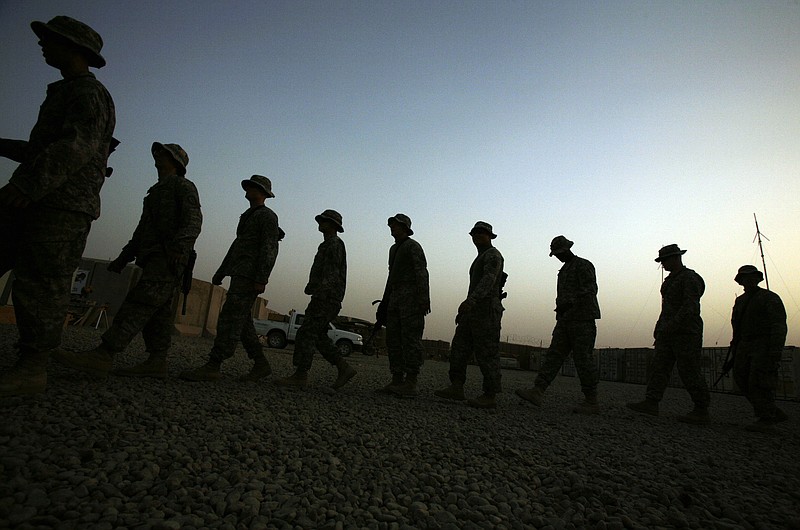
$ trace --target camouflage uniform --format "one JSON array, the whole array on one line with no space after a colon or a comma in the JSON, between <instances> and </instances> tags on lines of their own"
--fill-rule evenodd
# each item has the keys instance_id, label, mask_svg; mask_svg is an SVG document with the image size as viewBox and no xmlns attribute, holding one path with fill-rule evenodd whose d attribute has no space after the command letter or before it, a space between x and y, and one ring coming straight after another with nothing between
<instances>
[{"instance_id":1,"label":"camouflage uniform","mask_svg":"<svg viewBox=\"0 0 800 530\"><path fill-rule=\"evenodd\" d=\"M196 239L201 231L202 217L196 186L182 175L173 175L160 178L158 182L149 189L143 201L142 215L131 239L123 249L118 260L127 263L136 257L136 264L143 269L142 277L129 293L113 321L112 325L102 337L103 344L108 351L115 352L122 351L138 333L142 332L146 347L148 352L164 352L170 347L173 325L172 302ZM171 254L181 255L177 265L172 265L167 257Z\"/></svg>"},{"instance_id":2,"label":"camouflage uniform","mask_svg":"<svg viewBox=\"0 0 800 530\"><path fill-rule=\"evenodd\" d=\"M419 243L410 237L392 245L389 252L389 274L382 300L388 300L388 306L386 326L386 340L391 374L418 374L424 361L424 351L422 340L424 328L425 308L430 307L429 279L424 251Z\"/></svg>"},{"instance_id":3,"label":"camouflage uniform","mask_svg":"<svg viewBox=\"0 0 800 530\"><path fill-rule=\"evenodd\" d=\"M776 417L775 395L781 358L787 332L786 315L783 303L777 294L757 286L736 298L732 314L734 357L733 376L739 388L753 406L756 416L761 419L771 420Z\"/></svg>"},{"instance_id":4,"label":"camouflage uniform","mask_svg":"<svg viewBox=\"0 0 800 530\"><path fill-rule=\"evenodd\" d=\"M341 359L339 352L328 336L329 324L338 316L345 293L347 270L345 244L337 235L325 239L320 245L319 245L304 292L311 297L300 328L297 333L293 358L293 363L297 369L307 373L311 369L315 348L331 365L336 365Z\"/></svg>"},{"instance_id":5,"label":"camouflage uniform","mask_svg":"<svg viewBox=\"0 0 800 530\"><path fill-rule=\"evenodd\" d=\"M552 335L552 340L534 385L544 391L556 377L564 361L571 352L580 379L583 393L588 397L596 396L599 377L593 354L596 332L595 320L601 317L597 296L597 286L594 266L587 260L574 255L561 268L558 273L556 307L556 316L557 322Z\"/></svg>"},{"instance_id":6,"label":"camouflage uniform","mask_svg":"<svg viewBox=\"0 0 800 530\"><path fill-rule=\"evenodd\" d=\"M451 382L463 384L466 380L467 364L473 353L483 375L483 391L487 394L495 394L501 392L501 377L499 355L499 347L502 315L503 311L500 295L504 261L500 252L492 246L480 249L469 270L470 278L467 301L473 304L471 309L459 318L451 345L449 378Z\"/></svg>"},{"instance_id":7,"label":"camouflage uniform","mask_svg":"<svg viewBox=\"0 0 800 530\"><path fill-rule=\"evenodd\" d=\"M0 218L0 231L4 235L0 241L1 273L14 269L13 300L22 354L51 350L59 345L68 303L72 276L81 258L92 221L100 215L100 190L104 182L109 148L115 124L115 110L113 100L105 88L90 72L51 83L28 141L0 140L0 154L20 163L9 181L32 202L27 207L20 209L7 208Z\"/></svg>"},{"instance_id":8,"label":"camouflage uniform","mask_svg":"<svg viewBox=\"0 0 800 530\"><path fill-rule=\"evenodd\" d=\"M704 292L704 282L696 272L684 266L668 275L661 286L662 310L654 330L655 346L656 350L647 384L646 398L652 401L659 402L662 398L668 384L672 369L677 361L678 372L685 387L691 396L696 408L706 409L711 401L707 384L701 372L701 358L703 323L700 313L700 299Z\"/></svg>"},{"instance_id":9,"label":"camouflage uniform","mask_svg":"<svg viewBox=\"0 0 800 530\"><path fill-rule=\"evenodd\" d=\"M230 288L218 318L217 334L209 359L218 363L233 356L238 341L240 339L251 360L263 357L262 346L258 339L251 317L253 304L260 293L254 291L254 283L267 284L278 255L279 227L277 215L268 207L262 205L249 208L242 214L236 230L237 236L215 275L220 277L231 276Z\"/></svg>"}]
</instances>

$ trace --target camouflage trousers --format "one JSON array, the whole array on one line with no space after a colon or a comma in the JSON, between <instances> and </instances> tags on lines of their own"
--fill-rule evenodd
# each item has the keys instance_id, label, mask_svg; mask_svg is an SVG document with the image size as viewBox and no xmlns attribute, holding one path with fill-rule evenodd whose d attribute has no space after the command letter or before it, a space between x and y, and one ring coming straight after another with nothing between
<instances>
[{"instance_id":1,"label":"camouflage trousers","mask_svg":"<svg viewBox=\"0 0 800 530\"><path fill-rule=\"evenodd\" d=\"M422 337L424 329L424 314L420 312L408 314L400 309L394 311L390 304L386 325L386 341L390 370L391 374L418 374L424 361L424 349L422 343Z\"/></svg>"},{"instance_id":2,"label":"camouflage trousers","mask_svg":"<svg viewBox=\"0 0 800 530\"><path fill-rule=\"evenodd\" d=\"M161 352L169 349L174 328L174 317L173 302L180 279L181 273L170 268L164 255L151 255L144 265L141 277L137 283L129 292L114 318L111 326L103 335L102 340L105 347L112 352L118 352L124 350L138 333L141 332L148 352Z\"/></svg>"},{"instance_id":3,"label":"camouflage trousers","mask_svg":"<svg viewBox=\"0 0 800 530\"><path fill-rule=\"evenodd\" d=\"M252 308L259 293L254 290L254 280L237 276L233 276L231 280L230 287L218 318L217 327L217 334L210 355L212 361L221 362L233 356L240 340L251 360L263 356L263 349L256 333L252 318Z\"/></svg>"},{"instance_id":4,"label":"camouflage trousers","mask_svg":"<svg viewBox=\"0 0 800 530\"><path fill-rule=\"evenodd\" d=\"M669 382L673 367L677 362L678 373L695 406L702 408L708 407L710 400L710 395L707 383L701 371L702 334L676 334L665 336L661 334L655 341L655 354L651 362L649 375L647 383L646 398L656 401L661 400Z\"/></svg>"},{"instance_id":5,"label":"camouflage trousers","mask_svg":"<svg viewBox=\"0 0 800 530\"><path fill-rule=\"evenodd\" d=\"M597 330L595 320L558 320L552 334L551 344L547 351L535 382L535 385L543 390L547 388L556 377L564 362L571 353L581 383L582 391L586 396L596 396L599 376L593 352Z\"/></svg>"},{"instance_id":6,"label":"camouflage trousers","mask_svg":"<svg viewBox=\"0 0 800 530\"><path fill-rule=\"evenodd\" d=\"M338 314L341 308L340 302L319 299L312 297L304 315L304 319L296 335L293 364L299 370L308 372L311 368L315 351L319 351L323 358L333 365L337 364L341 358L337 348L328 336L329 324Z\"/></svg>"},{"instance_id":7,"label":"camouflage trousers","mask_svg":"<svg viewBox=\"0 0 800 530\"><path fill-rule=\"evenodd\" d=\"M483 392L491 394L501 393L501 380L499 347L501 327L501 321L503 309L499 299L489 302L480 302L468 313L462 316L457 324L454 336L451 343L449 376L451 382L465 383L466 379L466 373L468 362L473 354L483 376Z\"/></svg>"},{"instance_id":8,"label":"camouflage trousers","mask_svg":"<svg viewBox=\"0 0 800 530\"><path fill-rule=\"evenodd\" d=\"M737 345L734 359L733 376L738 387L754 408L755 415L759 418L768 419L774 418L777 410L775 400L780 364L780 353L776 354L768 351L766 341L752 340L754 341L742 341Z\"/></svg>"},{"instance_id":9,"label":"camouflage trousers","mask_svg":"<svg viewBox=\"0 0 800 530\"><path fill-rule=\"evenodd\" d=\"M68 307L73 274L79 264L91 226L92 218L87 214L44 207L34 204L20 210L8 208L0 215L0 275L12 269L14 273L12 297L19 336L20 351L49 351L59 346Z\"/></svg>"}]
</instances>

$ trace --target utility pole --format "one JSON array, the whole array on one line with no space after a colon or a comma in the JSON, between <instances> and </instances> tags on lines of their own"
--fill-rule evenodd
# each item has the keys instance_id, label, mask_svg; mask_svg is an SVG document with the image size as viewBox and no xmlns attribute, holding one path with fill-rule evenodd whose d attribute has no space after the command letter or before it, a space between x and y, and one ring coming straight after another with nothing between
<instances>
[{"instance_id":1,"label":"utility pole","mask_svg":"<svg viewBox=\"0 0 800 530\"><path fill-rule=\"evenodd\" d=\"M769 283L765 261L762 243L762 236L768 241L770 240L764 235L760 231L758 224L757 218L754 212L754 217L756 229L756 234L753 241L755 242L757 240L760 252L762 262L764 277L765 282L767 290L769 290Z\"/></svg>"}]
</instances>

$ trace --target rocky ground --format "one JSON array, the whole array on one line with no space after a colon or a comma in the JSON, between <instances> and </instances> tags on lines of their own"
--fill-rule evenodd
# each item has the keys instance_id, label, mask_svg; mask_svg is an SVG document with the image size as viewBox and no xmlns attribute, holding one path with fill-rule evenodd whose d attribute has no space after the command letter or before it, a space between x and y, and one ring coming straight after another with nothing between
<instances>
[{"instance_id":1,"label":"rocky ground","mask_svg":"<svg viewBox=\"0 0 800 530\"><path fill-rule=\"evenodd\" d=\"M447 363L427 362L420 379L421 395L415 400L401 400L372 392L388 381L387 360L354 354L349 360L360 373L338 393L329 389L335 371L320 358L315 361L310 390L280 389L270 382L241 384L235 380L251 366L242 350L222 367L226 376L218 383L188 383L175 378L180 371L203 362L211 344L207 339L176 338L171 361L171 378L165 381L111 377L102 382L52 365L47 393L37 397L0 399L0 528L282 528L462 528L609 529L637 528L768 529L800 528L800 402L780 403L792 419L771 436L742 430L753 418L743 397L713 394L714 423L704 428L677 423L674 417L691 407L683 390L669 389L659 418L635 415L623 403L643 398L644 387L601 382L602 415L587 417L570 413L579 396L578 380L561 376L551 388L541 410L519 400L512 391L531 385L534 373L505 370L498 410L484 411L436 399L432 391L447 383ZM70 330L64 335L66 349L86 349L100 342L96 330ZM13 364L14 326L0 326L0 365ZM268 351L277 376L292 372L290 351ZM145 356L139 339L116 362L129 365ZM470 366L467 395L480 392L480 371Z\"/></svg>"}]
</instances>

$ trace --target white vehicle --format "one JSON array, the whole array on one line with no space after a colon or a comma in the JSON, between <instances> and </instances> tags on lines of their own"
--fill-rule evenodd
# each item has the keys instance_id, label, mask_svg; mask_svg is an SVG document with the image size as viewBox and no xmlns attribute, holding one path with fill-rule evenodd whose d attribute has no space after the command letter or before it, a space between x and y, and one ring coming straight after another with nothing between
<instances>
[{"instance_id":1,"label":"white vehicle","mask_svg":"<svg viewBox=\"0 0 800 530\"><path fill-rule=\"evenodd\" d=\"M304 315L292 310L289 322L253 319L257 335L263 337L268 347L280 349L285 348L289 342L294 342L297 333L304 319ZM348 356L355 349L360 349L363 345L362 335L336 328L333 324L329 324L328 335L339 351L341 355Z\"/></svg>"}]
</instances>

